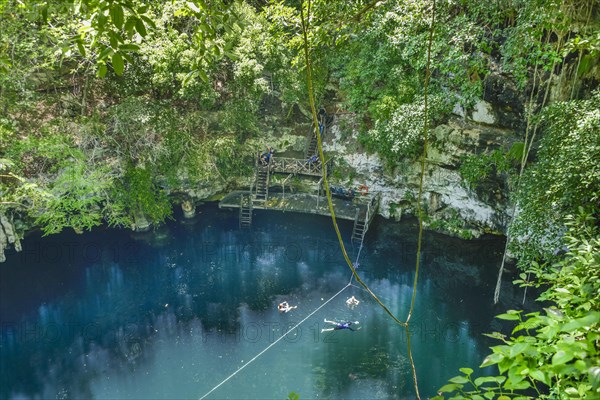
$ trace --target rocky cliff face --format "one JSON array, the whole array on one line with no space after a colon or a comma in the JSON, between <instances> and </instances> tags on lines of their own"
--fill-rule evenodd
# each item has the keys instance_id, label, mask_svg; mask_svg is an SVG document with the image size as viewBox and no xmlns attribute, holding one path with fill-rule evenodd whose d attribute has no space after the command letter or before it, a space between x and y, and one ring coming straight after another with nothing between
<instances>
[{"instance_id":1,"label":"rocky cliff face","mask_svg":"<svg viewBox=\"0 0 600 400\"><path fill-rule=\"evenodd\" d=\"M426 225L431 229L466 238L475 237L485 232L504 233L510 218L507 197L506 181L491 182L482 190L475 191L467 188L459 173L459 168L464 156L508 147L518 139L513 129L498 126L498 118L492 105L482 100L467 117L462 109L456 110L464 116L455 116L446 124L438 126L432 130L431 145L429 149L425 171L423 200L426 213ZM378 155L365 152L358 143L356 131L347 131L349 116L338 116L324 143L324 150L335 157L339 166L332 179L336 183L352 187L364 184L369 187L369 191L381 193L380 214L387 218L399 219L404 215L414 215L419 186L420 163L413 162L398 170L388 171Z\"/></svg>"},{"instance_id":2,"label":"rocky cliff face","mask_svg":"<svg viewBox=\"0 0 600 400\"><path fill-rule=\"evenodd\" d=\"M465 156L487 152L502 148L507 149L516 141L520 140L516 132L521 110L513 99L512 107L507 104L492 104L481 99L469 113L457 107L454 115L446 124L435 127L431 133L431 142L427 159L424 183L424 208L426 212L426 226L431 229L448 234L465 238L477 237L484 233L504 234L510 219L506 183L502 178L483 183L476 191L467 187L460 175L459 168ZM413 162L393 171L386 169L384 162L378 155L366 152L359 143L352 114L337 114L326 135L323 145L326 156L335 158L335 167L329 181L333 185L355 189L364 183L369 189L369 193L381 193L379 213L386 218L400 220L404 215L415 215L421 166L418 162ZM272 132L260 141L275 147L276 155L293 153L302 154L307 138L298 133L310 131L310 123L301 128L288 132ZM298 190L316 190L316 182L302 182ZM276 187L278 180L275 176L270 183ZM261 147L260 142L252 142L253 146Z\"/></svg>"}]
</instances>

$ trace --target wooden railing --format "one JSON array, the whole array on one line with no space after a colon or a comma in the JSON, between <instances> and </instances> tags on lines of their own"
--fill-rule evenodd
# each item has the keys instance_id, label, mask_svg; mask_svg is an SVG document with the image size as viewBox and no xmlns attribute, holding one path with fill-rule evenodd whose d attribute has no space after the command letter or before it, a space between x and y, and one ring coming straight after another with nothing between
<instances>
[{"instance_id":1,"label":"wooden railing","mask_svg":"<svg viewBox=\"0 0 600 400\"><path fill-rule=\"evenodd\" d=\"M313 176L322 176L322 165L318 160L315 162L311 162L307 160L293 158L277 157L271 157L270 168L271 172L276 173L299 174ZM328 175L330 173L333 163L331 159L326 162Z\"/></svg>"}]
</instances>

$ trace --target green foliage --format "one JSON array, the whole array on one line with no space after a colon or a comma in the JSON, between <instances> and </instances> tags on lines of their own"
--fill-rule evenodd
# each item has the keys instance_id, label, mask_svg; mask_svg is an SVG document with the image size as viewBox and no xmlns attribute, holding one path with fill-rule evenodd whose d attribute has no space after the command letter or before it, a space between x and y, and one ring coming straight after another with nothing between
<instances>
[{"instance_id":1,"label":"green foliage","mask_svg":"<svg viewBox=\"0 0 600 400\"><path fill-rule=\"evenodd\" d=\"M488 154L483 153L478 155L474 154L468 155L464 157L461 163L459 171L462 178L470 188L475 189L483 182L488 179L497 175L506 173L515 172L521 156L523 147L523 143L514 143L507 153L499 149L495 150Z\"/></svg>"},{"instance_id":2,"label":"green foliage","mask_svg":"<svg viewBox=\"0 0 600 400\"><path fill-rule=\"evenodd\" d=\"M389 117L376 121L374 128L360 136L361 142L372 151L376 151L385 159L390 167L406 161L414 161L422 152L424 121L424 102L420 99L410 103L399 105L389 112ZM441 97L430 96L429 111L431 118L430 125L440 118L447 109L447 105Z\"/></svg>"},{"instance_id":3,"label":"green foliage","mask_svg":"<svg viewBox=\"0 0 600 400\"><path fill-rule=\"evenodd\" d=\"M163 133L173 130L176 123L173 111L157 102L152 101L139 97L129 97L119 104L111 108L108 130L102 134L106 140L112 141L111 146L116 152L120 153L125 157L125 161L131 161L137 163L155 163L168 152L162 137Z\"/></svg>"},{"instance_id":4,"label":"green foliage","mask_svg":"<svg viewBox=\"0 0 600 400\"><path fill-rule=\"evenodd\" d=\"M269 65L269 71L272 71L269 78L272 89L282 103L282 107L290 107L294 105L305 106L307 97L307 86L305 80L305 62L301 32L300 13L298 8L287 6L283 2L271 4L262 11L267 23L266 28L267 35L264 39L264 48L271 56L272 61ZM316 98L321 99L327 82L328 72L323 60L328 56L323 48L325 44L320 41L326 30L310 30L308 41L312 43L311 48L317 54L312 54L312 62L313 82Z\"/></svg>"},{"instance_id":5,"label":"green foliage","mask_svg":"<svg viewBox=\"0 0 600 400\"><path fill-rule=\"evenodd\" d=\"M298 400L300 399L300 395L298 393L291 391L288 395L287 400Z\"/></svg>"},{"instance_id":6,"label":"green foliage","mask_svg":"<svg viewBox=\"0 0 600 400\"><path fill-rule=\"evenodd\" d=\"M110 69L118 76L124 75L125 61L134 62L132 55L140 50L140 44L157 29L156 21L165 6L161 3L155 3L151 6L144 2L136 0L84 0L76 2L49 1L38 4L32 1L12 1L0 11L16 19L25 19L31 23L50 27L48 31L58 44L62 59L95 64L97 76L104 77ZM183 1L177 0L168 5L173 10L172 15L196 20L189 34L197 50L198 57L194 61L192 72L197 75L202 73L202 64L220 58L225 46L219 39L219 35L236 27L236 13L232 12L230 2L214 1L208 3L201 1ZM8 68L14 66L6 57L2 57L4 67Z\"/></svg>"},{"instance_id":7,"label":"green foliage","mask_svg":"<svg viewBox=\"0 0 600 400\"><path fill-rule=\"evenodd\" d=\"M189 156L187 163L188 168L187 172L194 182L202 184L207 182L219 180L224 183L229 181L229 179L241 176L247 176L251 174L253 170L252 159L252 154L245 148L237 143L233 137L218 137L201 142L194 145L194 150Z\"/></svg>"},{"instance_id":8,"label":"green foliage","mask_svg":"<svg viewBox=\"0 0 600 400\"><path fill-rule=\"evenodd\" d=\"M65 228L70 227L79 232L90 229L101 224L102 220L102 208L101 204L106 195L106 190L110 185L110 181L103 169L88 170L83 162L75 162L60 172L53 184L42 208L41 213L36 220L36 224L41 225L45 235L59 233Z\"/></svg>"},{"instance_id":9,"label":"green foliage","mask_svg":"<svg viewBox=\"0 0 600 400\"><path fill-rule=\"evenodd\" d=\"M14 164L11 160L0 158L0 213L9 214L15 214L19 213L22 215L34 216L39 204L43 204L48 195L47 191L35 184L29 182L21 176L14 172Z\"/></svg>"},{"instance_id":10,"label":"green foliage","mask_svg":"<svg viewBox=\"0 0 600 400\"><path fill-rule=\"evenodd\" d=\"M512 249L524 263L534 259L549 259L565 245L563 235L566 215L575 214L579 207L597 213L600 200L600 116L600 92L596 91L592 98L585 100L557 103L550 106L541 114L541 125L545 132L540 144L536 163L525 170L517 197L519 211L510 227L512 237L516 239L512 244Z\"/></svg>"},{"instance_id":11,"label":"green foliage","mask_svg":"<svg viewBox=\"0 0 600 400\"><path fill-rule=\"evenodd\" d=\"M147 168L129 166L121 182L118 183L111 194L111 199L114 204L111 208L108 220L110 225L119 225L129 220L119 213L125 211L128 218L139 215L147 217L152 223L157 224L164 222L172 213L172 209L167 195L157 184L153 178L153 171Z\"/></svg>"},{"instance_id":12,"label":"green foliage","mask_svg":"<svg viewBox=\"0 0 600 400\"><path fill-rule=\"evenodd\" d=\"M502 320L517 322L509 337L497 332L488 336L500 340L503 344L492 347L492 353L485 358L480 367L496 366L500 375L472 378L473 369L466 368L460 369L463 374L450 379L448 384L439 389L439 393L453 393L452 399L491 399L500 397L530 399L550 399L565 398L594 399L600 397L600 310L600 277L597 272L600 267L600 233L595 219L581 210L577 218L569 217L567 224L570 230L566 237L569 248L563 259L548 266L541 266L534 262L516 283L525 286L542 287L546 289L537 300L549 305L543 311L525 314L521 311L510 310L496 317Z\"/></svg>"},{"instance_id":13,"label":"green foliage","mask_svg":"<svg viewBox=\"0 0 600 400\"><path fill-rule=\"evenodd\" d=\"M452 209L444 215L435 219L429 216L427 218L427 227L432 230L445 233L456 236L462 239L467 240L473 239L473 234L470 230L465 228L465 221L456 210Z\"/></svg>"},{"instance_id":14,"label":"green foliage","mask_svg":"<svg viewBox=\"0 0 600 400\"><path fill-rule=\"evenodd\" d=\"M54 174L61 168L69 164L75 159L83 160L83 154L73 146L72 139L60 131L65 126L55 125L48 125L44 130L42 136L30 136L20 141L13 142L6 150L4 154L14 161L15 171L20 174L29 177L39 174Z\"/></svg>"}]
</instances>

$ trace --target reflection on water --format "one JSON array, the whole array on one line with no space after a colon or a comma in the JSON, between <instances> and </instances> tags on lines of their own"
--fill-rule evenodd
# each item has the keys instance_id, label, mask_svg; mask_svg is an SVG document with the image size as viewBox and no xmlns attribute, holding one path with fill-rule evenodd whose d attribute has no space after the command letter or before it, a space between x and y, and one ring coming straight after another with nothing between
<instances>
[{"instance_id":1,"label":"reflection on water","mask_svg":"<svg viewBox=\"0 0 600 400\"><path fill-rule=\"evenodd\" d=\"M281 336L346 285L351 277L341 258L328 218L276 213L257 213L253 231L238 231L236 215L206 205L195 221L174 222L156 232L139 235L117 230L99 230L83 235L64 234L49 238L27 238L23 254L12 254L0 268L0 398L136 398L199 398ZM351 286L212 394L210 398L285 398L293 390L305 398L414 398L404 329L394 324L359 287ZM466 242L427 233L415 314L411 321L411 339L422 395L429 396L462 366L479 365L487 347L481 332L491 331L490 320L495 311L490 306L496 265L501 255L502 243L494 239ZM414 226L377 220L367 237L359 269L365 280L393 312L405 319L411 298L416 239ZM360 321L358 331L321 332L325 320ZM299 308L281 315L276 308L283 299ZM352 310L346 300L353 295L362 302ZM351 226L341 221L342 233L349 238Z\"/></svg>"}]
</instances>

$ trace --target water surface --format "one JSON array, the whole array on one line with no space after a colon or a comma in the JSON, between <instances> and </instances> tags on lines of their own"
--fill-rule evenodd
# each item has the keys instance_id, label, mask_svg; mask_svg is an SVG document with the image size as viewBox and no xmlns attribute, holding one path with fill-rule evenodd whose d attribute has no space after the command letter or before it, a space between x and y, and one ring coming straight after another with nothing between
<instances>
[{"instance_id":1,"label":"water surface","mask_svg":"<svg viewBox=\"0 0 600 400\"><path fill-rule=\"evenodd\" d=\"M193 221L174 221L154 232L139 235L125 230L101 229L82 235L67 233L45 238L33 235L25 240L23 253L9 255L7 263L0 264L0 398L83 399L198 399L245 364L251 363L212 393L208 398L251 399L284 399L292 390L303 398L410 399L415 397L407 354L405 332L388 317L359 286L347 286L351 275L344 265L329 218L277 212L256 212L253 230L238 230L237 213L220 210L207 204ZM493 237L468 242L426 232L415 312L411 321L411 340L422 397L430 396L463 366L479 366L489 344L481 333L493 330L492 315L501 311L490 306L496 271L504 242ZM411 300L417 232L413 221L395 223L376 218L361 254L359 270L367 283L395 314L405 319ZM358 321L357 331L320 332L329 325L323 320ZM252 362L254 357L345 287L340 294ZM276 308L283 299L299 308L281 315ZM340 221L343 236L349 238L352 224ZM353 295L362 302L352 310L345 301ZM358 252L348 245L352 257Z\"/></svg>"}]
</instances>

